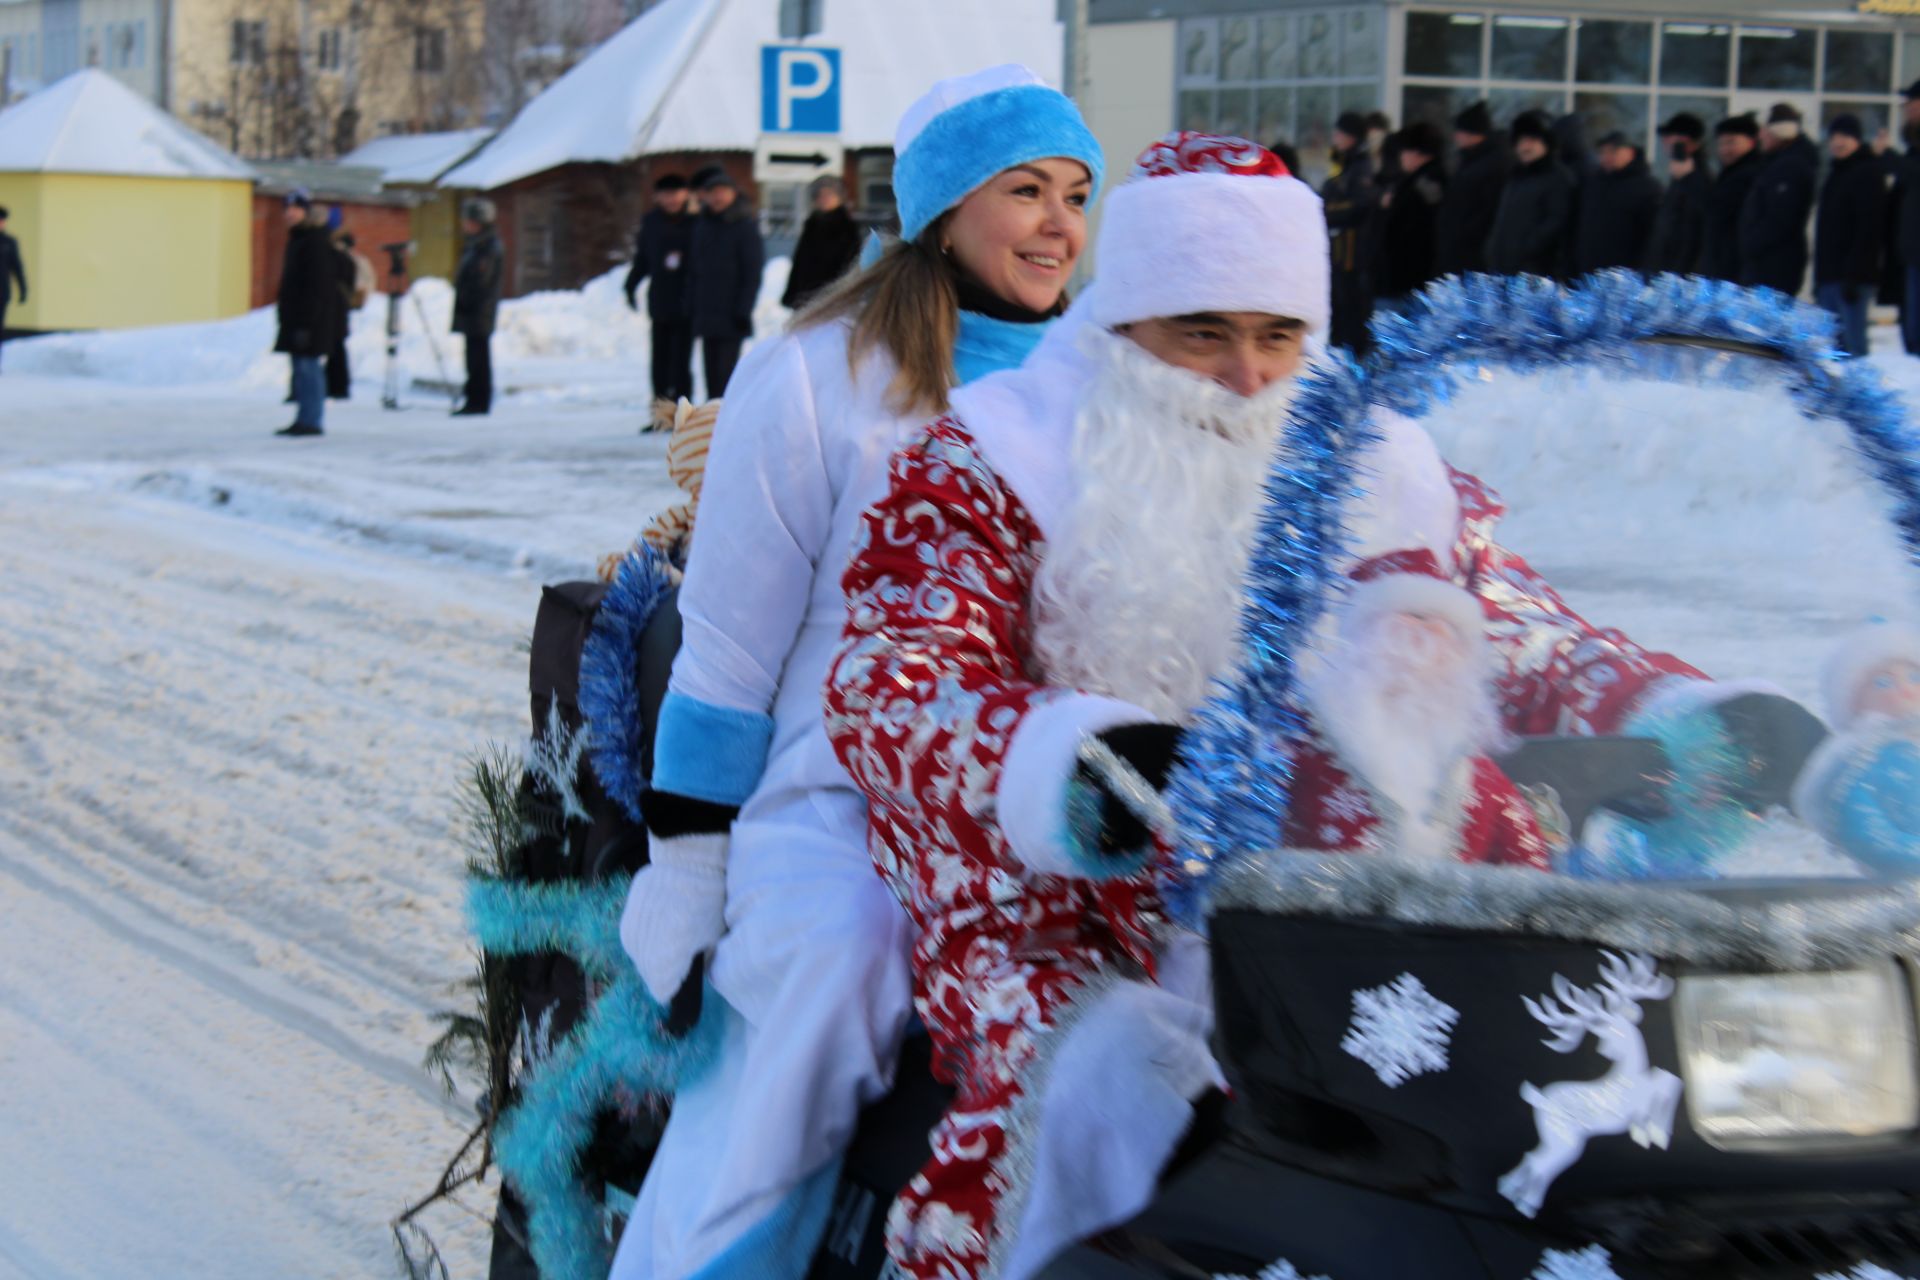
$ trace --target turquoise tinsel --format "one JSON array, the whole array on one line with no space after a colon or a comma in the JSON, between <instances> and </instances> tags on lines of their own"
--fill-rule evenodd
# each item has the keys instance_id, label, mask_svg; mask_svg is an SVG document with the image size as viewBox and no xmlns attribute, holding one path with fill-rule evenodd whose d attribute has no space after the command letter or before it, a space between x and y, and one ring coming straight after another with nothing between
<instances>
[{"instance_id":1,"label":"turquoise tinsel","mask_svg":"<svg viewBox=\"0 0 1920 1280\"><path fill-rule=\"evenodd\" d=\"M685 1036L676 1039L664 1030L665 1010L653 1000L619 946L618 925L627 886L622 880L590 884L531 884L476 877L469 887L469 917L479 946L497 956L556 949L575 958L592 983L604 986L584 1017L522 1080L519 1099L500 1116L493 1135L496 1161L528 1207L531 1250L545 1280L603 1280L610 1262L599 1205L581 1184L580 1161L592 1138L596 1114L618 1101L669 1095L717 1056L720 1033L721 1000L709 991L699 1023Z\"/></svg>"},{"instance_id":2,"label":"turquoise tinsel","mask_svg":"<svg viewBox=\"0 0 1920 1280\"><path fill-rule=\"evenodd\" d=\"M1761 348L1781 358L1790 393L1804 416L1844 423L1855 449L1893 499L1893 515L1910 558L1920 564L1920 435L1907 422L1900 402L1863 362L1847 360L1835 347L1833 317L1774 292L1693 278L1610 272L1568 289L1538 278L1475 276L1438 281L1408 313L1375 318L1376 352L1364 376L1340 358L1303 379L1290 422L1289 444L1267 481L1267 503L1249 573L1242 625L1245 662L1241 678L1207 702L1183 743L1170 798L1183 826L1183 845L1166 890L1169 904L1189 924L1203 920L1207 888L1228 865L1252 853L1279 847L1290 773L1282 746L1301 724L1294 697L1294 655L1337 589L1344 500L1353 489L1356 458L1371 439L1370 414L1377 407L1421 418L1448 399L1461 377L1484 367L1523 371L1570 366L1618 369L1669 379L1732 381L1749 375L1746 361L1700 345L1697 340Z\"/></svg>"}]
</instances>

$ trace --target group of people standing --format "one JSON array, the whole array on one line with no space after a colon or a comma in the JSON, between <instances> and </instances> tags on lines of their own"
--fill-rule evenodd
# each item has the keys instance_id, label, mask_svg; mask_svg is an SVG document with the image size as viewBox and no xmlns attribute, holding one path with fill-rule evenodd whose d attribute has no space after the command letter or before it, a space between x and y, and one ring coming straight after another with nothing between
<instances>
[{"instance_id":1,"label":"group of people standing","mask_svg":"<svg viewBox=\"0 0 1920 1280\"><path fill-rule=\"evenodd\" d=\"M1242 139L1180 133L1152 142L1105 202L1094 282L1070 303L1066 291L1106 178L1101 149L1070 100L1012 65L938 83L901 118L894 143L901 236L746 355L714 427L678 598L683 640L658 717L644 807L649 857L626 897L620 939L649 991L665 1006L702 982L723 1026L717 1061L681 1088L612 1266L616 1280L803 1276L828 1223L841 1161L863 1107L887 1094L906 1037L929 1035L934 1076L956 1090L924 1165L887 1211L889 1272L925 1280L1022 1280L1074 1241L1124 1221L1146 1204L1175 1150L1220 1100L1203 941L1167 915L1156 889L1170 849L1138 814L1137 787L1162 785L1203 698L1237 666L1242 582L1298 376L1320 358L1330 319L1329 207L1273 152ZM1340 817L1290 834L1301 847L1364 853L1389 848L1543 868L1546 849L1530 811L1484 753L1499 733L1618 733L1652 705L1707 712L1726 692L1684 663L1587 624L1493 534L1502 506L1407 419L1384 419L1365 461L1368 496L1354 515L1340 651L1368 655L1362 667L1329 656L1298 751L1316 765L1302 792ZM1416 163L1380 209L1413 203L1447 227L1446 181Z\"/></svg>"},{"instance_id":2,"label":"group of people standing","mask_svg":"<svg viewBox=\"0 0 1920 1280\"><path fill-rule=\"evenodd\" d=\"M288 230L277 302L278 328L275 350L291 356L290 400L296 405L295 422L274 433L285 438L324 435L324 408L327 399L345 400L350 396L351 378L346 347L351 316L373 292L376 281L372 265L357 249L354 234L342 227L339 211L315 202L305 190L297 189L287 196L283 206Z\"/></svg>"},{"instance_id":3,"label":"group of people standing","mask_svg":"<svg viewBox=\"0 0 1920 1280\"><path fill-rule=\"evenodd\" d=\"M669 405L693 396L692 355L695 341L700 342L707 397L723 396L744 345L753 332L752 316L762 283L765 248L753 209L724 168L712 165L692 175L665 174L654 181L653 206L642 219L624 289L630 308L639 309L638 288L649 281L647 308L652 330L652 387L655 400ZM817 178L809 190L812 208L793 256L782 304L796 310L846 272L860 256L860 234L838 177Z\"/></svg>"},{"instance_id":4,"label":"group of people standing","mask_svg":"<svg viewBox=\"0 0 1920 1280\"><path fill-rule=\"evenodd\" d=\"M1501 131L1483 101L1454 118L1450 167L1447 140L1426 121L1390 133L1384 115L1343 114L1333 133L1336 169L1323 191L1334 258L1334 342L1364 354L1370 345L1366 324L1376 310L1396 311L1434 279L1467 272L1536 275L1565 281L1608 269L1695 274L1797 295L1812 276L1814 300L1837 316L1847 353L1865 355L1868 307L1884 287L1901 306L1908 351L1920 354L1920 156L1885 154L1853 114L1838 114L1826 126L1827 165L1794 106L1776 103L1764 124L1747 113L1714 124L1709 158L1707 123L1691 113L1679 112L1657 128L1667 179L1664 187L1637 139L1614 130L1589 147L1581 118L1526 110ZM1920 87L1907 89L1904 133L1910 148L1920 149Z\"/></svg>"}]
</instances>

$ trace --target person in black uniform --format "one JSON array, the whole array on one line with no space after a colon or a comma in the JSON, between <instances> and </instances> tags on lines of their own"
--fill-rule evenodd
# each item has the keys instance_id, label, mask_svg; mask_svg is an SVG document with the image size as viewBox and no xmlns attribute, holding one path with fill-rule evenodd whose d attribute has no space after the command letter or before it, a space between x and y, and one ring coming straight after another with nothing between
<instances>
[{"instance_id":1,"label":"person in black uniform","mask_svg":"<svg viewBox=\"0 0 1920 1280\"><path fill-rule=\"evenodd\" d=\"M1805 281L1809 255L1807 225L1814 206L1820 158L1818 148L1804 135L1801 114L1788 103L1779 103L1771 109L1766 129L1767 159L1743 206L1740 225L1741 284L1769 287L1791 296L1798 294Z\"/></svg>"},{"instance_id":2,"label":"person in black uniform","mask_svg":"<svg viewBox=\"0 0 1920 1280\"><path fill-rule=\"evenodd\" d=\"M1740 220L1747 198L1766 162L1758 147L1761 127L1751 113L1722 120L1716 127L1716 153L1720 166L1719 176L1710 189L1704 243L1699 269L1701 275L1736 283L1740 281Z\"/></svg>"},{"instance_id":3,"label":"person in black uniform","mask_svg":"<svg viewBox=\"0 0 1920 1280\"><path fill-rule=\"evenodd\" d=\"M1704 271L1703 262L1712 180L1705 167L1701 153L1706 127L1698 117L1685 112L1674 115L1658 132L1667 151L1669 184L1660 204L1644 266L1648 274L1689 274Z\"/></svg>"},{"instance_id":4,"label":"person in black uniform","mask_svg":"<svg viewBox=\"0 0 1920 1280\"><path fill-rule=\"evenodd\" d=\"M811 187L813 211L807 219L791 260L791 270L781 304L795 310L803 308L814 296L846 274L861 255L861 231L845 204L845 187L839 178L827 176L816 179Z\"/></svg>"},{"instance_id":5,"label":"person in black uniform","mask_svg":"<svg viewBox=\"0 0 1920 1280\"><path fill-rule=\"evenodd\" d=\"M493 392L490 343L496 321L503 283L504 253L495 226L495 208L490 200L475 198L467 201L462 213L462 229L465 240L456 271L452 330L465 338L467 377L462 404L454 416L483 416L489 414Z\"/></svg>"},{"instance_id":6,"label":"person in black uniform","mask_svg":"<svg viewBox=\"0 0 1920 1280\"><path fill-rule=\"evenodd\" d=\"M1485 251L1513 159L1505 138L1495 133L1487 103L1479 102L1462 111L1455 121L1454 139L1457 150L1457 165L1439 212L1437 270L1443 275L1489 270Z\"/></svg>"},{"instance_id":7,"label":"person in black uniform","mask_svg":"<svg viewBox=\"0 0 1920 1280\"><path fill-rule=\"evenodd\" d=\"M694 216L689 209L690 189L686 177L672 173L655 180L652 208L645 214L637 234L633 261L623 287L629 308L638 310L637 292L641 284L650 280L648 306L652 335L652 387L654 399L673 403L692 396L692 331L686 308L686 276Z\"/></svg>"},{"instance_id":8,"label":"person in black uniform","mask_svg":"<svg viewBox=\"0 0 1920 1280\"><path fill-rule=\"evenodd\" d=\"M704 210L693 226L684 306L694 336L701 341L707 398L722 398L746 338L752 334L752 315L758 296L764 264L764 246L753 214L731 178L722 171L714 171L698 189Z\"/></svg>"}]
</instances>

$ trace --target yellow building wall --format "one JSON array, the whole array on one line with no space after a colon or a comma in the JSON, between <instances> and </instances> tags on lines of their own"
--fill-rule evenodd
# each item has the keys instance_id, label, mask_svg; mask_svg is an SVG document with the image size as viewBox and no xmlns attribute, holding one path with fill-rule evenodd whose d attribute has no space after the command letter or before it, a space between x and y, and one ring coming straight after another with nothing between
<instances>
[{"instance_id":1,"label":"yellow building wall","mask_svg":"<svg viewBox=\"0 0 1920 1280\"><path fill-rule=\"evenodd\" d=\"M438 192L413 210L412 217L416 249L411 268L414 278L438 277L449 280L453 278L460 250L459 209L462 197L458 193Z\"/></svg>"},{"instance_id":2,"label":"yellow building wall","mask_svg":"<svg viewBox=\"0 0 1920 1280\"><path fill-rule=\"evenodd\" d=\"M9 310L8 326L49 330L121 328L220 319L245 312L248 306L251 266L251 183L240 181L61 174L0 174L0 201L14 211L8 230L20 240L31 292L29 304Z\"/></svg>"}]
</instances>

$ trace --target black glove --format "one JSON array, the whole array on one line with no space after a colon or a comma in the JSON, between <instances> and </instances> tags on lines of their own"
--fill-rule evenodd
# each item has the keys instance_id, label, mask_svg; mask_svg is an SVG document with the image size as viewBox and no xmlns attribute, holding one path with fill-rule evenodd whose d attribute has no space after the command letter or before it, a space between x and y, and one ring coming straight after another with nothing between
<instances>
[{"instance_id":1,"label":"black glove","mask_svg":"<svg viewBox=\"0 0 1920 1280\"><path fill-rule=\"evenodd\" d=\"M1139 773L1156 790L1164 788L1173 764L1182 732L1179 726L1156 721L1116 726L1095 736ZM1094 849L1102 855L1118 858L1134 855L1151 843L1153 833L1111 789L1107 781L1082 761L1077 767L1076 780L1096 791L1100 799L1100 821Z\"/></svg>"},{"instance_id":2,"label":"black glove","mask_svg":"<svg viewBox=\"0 0 1920 1280\"><path fill-rule=\"evenodd\" d=\"M1756 813L1788 802L1795 782L1811 754L1829 734L1825 724L1795 701L1777 694L1747 692L1713 706L1736 750L1743 756L1741 776L1731 780L1730 797Z\"/></svg>"}]
</instances>

